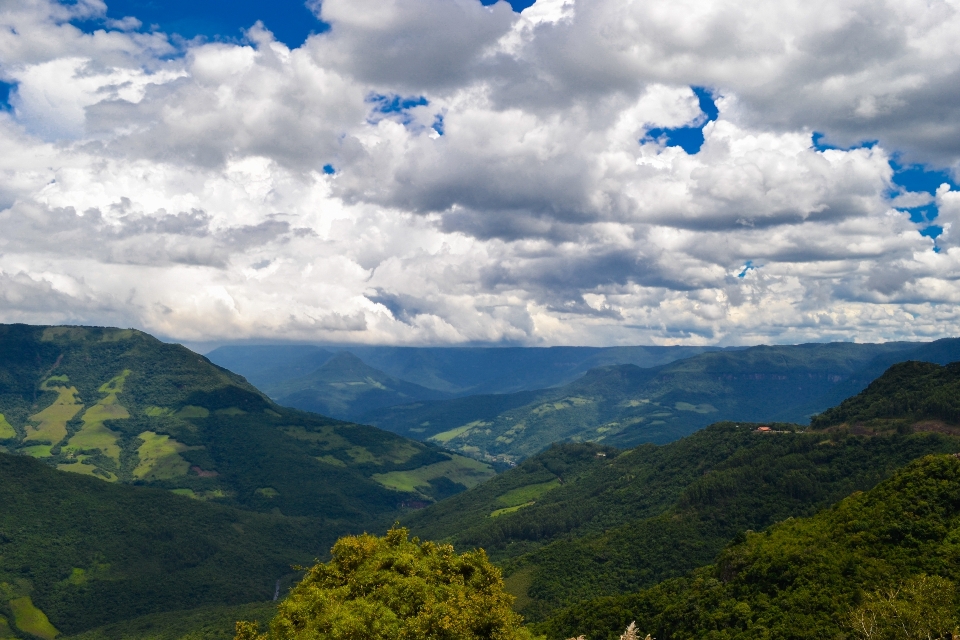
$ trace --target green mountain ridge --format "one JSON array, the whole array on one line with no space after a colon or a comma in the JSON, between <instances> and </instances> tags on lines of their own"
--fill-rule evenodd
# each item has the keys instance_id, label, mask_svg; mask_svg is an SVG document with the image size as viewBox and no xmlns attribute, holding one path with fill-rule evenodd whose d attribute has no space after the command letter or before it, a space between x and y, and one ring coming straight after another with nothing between
<instances>
[{"instance_id":1,"label":"green mountain ridge","mask_svg":"<svg viewBox=\"0 0 960 640\"><path fill-rule=\"evenodd\" d=\"M308 375L323 365L335 355L334 351L311 345L245 345L241 346L221 346L206 354L207 358L215 364L241 375L260 390L278 383Z\"/></svg>"},{"instance_id":2,"label":"green mountain ridge","mask_svg":"<svg viewBox=\"0 0 960 640\"><path fill-rule=\"evenodd\" d=\"M817 400L882 355L905 358L918 347L911 342L874 345L834 343L771 347L762 346L739 350L705 353L654 368L617 365L592 369L579 379L562 387L482 399L466 398L391 407L367 412L359 420L408 437L437 442L464 454L486 460L516 462L559 441L593 441L625 448L645 442L667 443L720 420L805 422L811 407L821 411L830 405L820 405Z\"/></svg>"},{"instance_id":3,"label":"green mountain ridge","mask_svg":"<svg viewBox=\"0 0 960 640\"><path fill-rule=\"evenodd\" d=\"M943 366L929 362L908 361L893 365L880 377L871 383L865 390L816 416L812 421L812 427L821 428L843 425L853 426L861 429L865 427L886 428L890 427L940 429L948 427L960 427L960 361Z\"/></svg>"},{"instance_id":4,"label":"green mountain ridge","mask_svg":"<svg viewBox=\"0 0 960 640\"><path fill-rule=\"evenodd\" d=\"M438 400L448 397L446 393L397 379L369 366L349 352L340 352L310 374L265 387L264 391L282 405L343 419L355 419L362 413L383 407L422 401Z\"/></svg>"},{"instance_id":5,"label":"green mountain ridge","mask_svg":"<svg viewBox=\"0 0 960 640\"><path fill-rule=\"evenodd\" d=\"M494 474L487 466L369 426L348 423L279 406L241 378L178 345L167 345L141 332L106 328L6 325L0 329L0 442L7 450L39 458L65 471L97 476L103 480L152 485L194 497L259 511L277 511L286 515L322 517L334 527L372 526L394 513L408 500L432 500L471 486Z\"/></svg>"},{"instance_id":6,"label":"green mountain ridge","mask_svg":"<svg viewBox=\"0 0 960 640\"><path fill-rule=\"evenodd\" d=\"M485 484L403 518L403 523L422 538L448 540L460 548L482 547L505 568L508 586L518 599L518 608L529 620L543 620L555 609L588 597L629 592L690 571L711 561L727 541L743 530L760 529L784 518L809 515L855 491L868 489L920 455L960 451L960 437L938 433L897 434L878 437L852 436L846 431L814 432L795 425L777 425L774 433L757 432L757 424L718 423L678 441L660 446L647 444L621 453L589 443L558 445L527 460Z\"/></svg>"},{"instance_id":7,"label":"green mountain ridge","mask_svg":"<svg viewBox=\"0 0 960 640\"><path fill-rule=\"evenodd\" d=\"M722 350L716 347L659 346L599 347L402 347L347 345L325 348L312 345L230 345L217 348L206 355L211 361L242 375L260 388L267 388L311 373L328 361L336 352L349 352L384 375L456 396L501 394L540 389L569 383L595 367L616 364L632 364L643 367L657 366L704 352Z\"/></svg>"},{"instance_id":8,"label":"green mountain ridge","mask_svg":"<svg viewBox=\"0 0 960 640\"><path fill-rule=\"evenodd\" d=\"M746 533L723 550L714 563L695 572L692 576L673 580L633 594L586 600L566 609L537 628L552 640L583 634L592 640L614 639L630 621L636 621L639 629L664 640L710 637L715 639L772 638L917 637L949 637L960 620L960 602L956 597L956 585L960 584L957 542L960 538L960 459L955 455L919 459L866 493L856 493L812 517L782 521L760 533Z\"/></svg>"}]
</instances>

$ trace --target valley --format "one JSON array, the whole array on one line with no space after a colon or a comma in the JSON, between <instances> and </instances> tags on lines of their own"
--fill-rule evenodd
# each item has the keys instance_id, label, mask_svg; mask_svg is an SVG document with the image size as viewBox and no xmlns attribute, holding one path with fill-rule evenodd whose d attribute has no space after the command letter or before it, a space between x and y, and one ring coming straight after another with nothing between
<instances>
[{"instance_id":1,"label":"valley","mask_svg":"<svg viewBox=\"0 0 960 640\"><path fill-rule=\"evenodd\" d=\"M873 491L913 491L926 477L954 473L943 456L960 452L960 369L951 364L959 342L807 345L707 351L653 366L605 363L560 386L461 397L383 373L351 352L290 351L264 358L274 375L293 376L268 387L346 413L364 405L371 427L281 405L243 378L186 349L129 329L5 325L0 333L0 634L25 640L73 637L94 640L231 638L236 619L269 621L274 605L299 578L296 567L324 557L337 537L366 530L381 532L398 520L421 539L452 543L457 550L483 549L503 572L505 586L530 628L552 640L584 633L590 638L616 638L631 620L665 638L697 637L714 622L675 613L681 601L715 608L712 619L732 634L774 628L776 637L792 637L778 620L790 620L799 595L770 607L766 573L739 584L729 566L764 566L780 551L763 543L769 534L789 549L794 537L849 525L825 515ZM868 588L884 570L921 590L928 575L952 582L959 577L876 546L866 572L849 578ZM835 608L795 625L804 632L832 633L858 605L847 586L830 581L819 593L837 597ZM861 557L865 549L836 547L836 558ZM939 537L928 552L939 558L947 548ZM790 556L798 571L824 571ZM830 406L819 405L850 388L856 390Z\"/></svg>"}]
</instances>

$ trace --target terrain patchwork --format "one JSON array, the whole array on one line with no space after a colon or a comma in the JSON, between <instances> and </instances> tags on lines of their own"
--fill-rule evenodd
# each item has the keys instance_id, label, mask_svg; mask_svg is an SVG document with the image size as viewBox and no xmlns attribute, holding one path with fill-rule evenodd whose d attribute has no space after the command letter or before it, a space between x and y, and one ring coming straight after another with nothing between
<instances>
[{"instance_id":1,"label":"terrain patchwork","mask_svg":"<svg viewBox=\"0 0 960 640\"><path fill-rule=\"evenodd\" d=\"M60 470L90 476L111 482L150 484L193 498L294 515L324 515L335 519L370 518L411 500L429 501L476 485L495 473L488 465L379 430L278 406L242 379L178 345L167 345L136 331L77 327L29 327L15 324L0 327L0 331L0 379L18 383L0 387L0 436L5 450L41 459ZM16 358L17 352L30 352L30 358Z\"/></svg>"}]
</instances>

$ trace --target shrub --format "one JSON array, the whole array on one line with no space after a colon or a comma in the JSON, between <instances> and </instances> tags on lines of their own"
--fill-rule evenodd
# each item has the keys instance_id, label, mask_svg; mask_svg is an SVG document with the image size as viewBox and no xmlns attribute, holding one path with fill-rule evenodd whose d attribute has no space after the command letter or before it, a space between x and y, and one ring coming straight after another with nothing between
<instances>
[{"instance_id":1,"label":"shrub","mask_svg":"<svg viewBox=\"0 0 960 640\"><path fill-rule=\"evenodd\" d=\"M521 625L521 617L510 609L513 598L504 591L500 571L489 563L484 551L480 550L457 555L452 546L408 539L408 530L394 526L383 538L367 534L343 537L333 546L331 562L315 564L278 608L278 613L271 623L269 635L259 635L256 623L238 623L236 640L298 640L320 637L331 640L527 640L532 636Z\"/></svg>"}]
</instances>

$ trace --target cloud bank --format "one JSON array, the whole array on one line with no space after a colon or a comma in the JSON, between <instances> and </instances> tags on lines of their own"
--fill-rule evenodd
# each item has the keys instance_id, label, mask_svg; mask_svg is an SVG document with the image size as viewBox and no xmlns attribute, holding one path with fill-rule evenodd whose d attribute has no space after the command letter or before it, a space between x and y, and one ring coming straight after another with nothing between
<instances>
[{"instance_id":1,"label":"cloud bank","mask_svg":"<svg viewBox=\"0 0 960 640\"><path fill-rule=\"evenodd\" d=\"M518 15L504 2L484 7L476 0L326 0L309 5L330 28L290 50L258 22L240 42L191 41L144 28L136 18L106 21L106 5L96 0L64 5L46 0L15 0L0 7L0 79L11 88L0 122L0 321L114 323L193 342L258 338L406 344L735 344L840 340L918 339L960 334L960 195L954 181L960 166L960 7L955 0L898 2L541 0ZM926 166L927 187L903 179L911 165Z\"/></svg>"}]
</instances>

